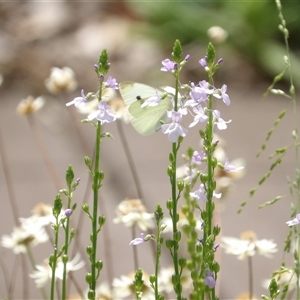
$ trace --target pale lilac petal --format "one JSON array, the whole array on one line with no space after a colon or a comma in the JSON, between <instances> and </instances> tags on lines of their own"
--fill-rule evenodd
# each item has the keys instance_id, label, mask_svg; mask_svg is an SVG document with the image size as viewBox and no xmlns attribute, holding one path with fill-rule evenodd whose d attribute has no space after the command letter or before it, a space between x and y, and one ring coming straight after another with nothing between
<instances>
[{"instance_id":1,"label":"pale lilac petal","mask_svg":"<svg viewBox=\"0 0 300 300\"><path fill-rule=\"evenodd\" d=\"M141 233L139 238L137 238L133 240L128 244L130 245L138 245L145 242L144 234L142 233Z\"/></svg>"},{"instance_id":2,"label":"pale lilac petal","mask_svg":"<svg viewBox=\"0 0 300 300\"><path fill-rule=\"evenodd\" d=\"M300 224L300 214L297 214L295 218L292 220L286 222L286 223L288 226L292 226Z\"/></svg>"}]
</instances>

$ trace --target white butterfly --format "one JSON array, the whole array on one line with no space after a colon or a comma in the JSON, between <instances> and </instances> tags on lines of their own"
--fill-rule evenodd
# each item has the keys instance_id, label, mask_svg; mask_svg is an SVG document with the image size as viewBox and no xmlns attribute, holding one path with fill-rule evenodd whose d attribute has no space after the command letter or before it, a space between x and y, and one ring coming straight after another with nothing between
<instances>
[{"instance_id":1,"label":"white butterfly","mask_svg":"<svg viewBox=\"0 0 300 300\"><path fill-rule=\"evenodd\" d=\"M160 120L164 122L168 120L167 111L172 108L172 96L165 94L174 94L174 89L169 87L159 88L155 88L139 83L128 81L119 84L119 89L122 97L129 112L130 118L131 123L138 133L145 136L153 133L160 129L161 125ZM141 106L148 98L157 96L161 96L165 95L158 105L154 106L147 106L142 108Z\"/></svg>"}]
</instances>

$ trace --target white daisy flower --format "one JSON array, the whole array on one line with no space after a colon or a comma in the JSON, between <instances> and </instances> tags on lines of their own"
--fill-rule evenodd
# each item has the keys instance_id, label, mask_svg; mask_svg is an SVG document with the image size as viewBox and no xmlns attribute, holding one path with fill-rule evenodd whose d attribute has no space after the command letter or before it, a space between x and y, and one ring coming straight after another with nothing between
<instances>
[{"instance_id":1,"label":"white daisy flower","mask_svg":"<svg viewBox=\"0 0 300 300\"><path fill-rule=\"evenodd\" d=\"M155 224L154 221L154 215L146 212L146 209L141 200L137 199L124 199L118 206L116 212L117 216L113 221L116 223L122 223L127 227L131 227L136 224L139 226L142 231L145 231L150 228L153 228Z\"/></svg>"},{"instance_id":2,"label":"white daisy flower","mask_svg":"<svg viewBox=\"0 0 300 300\"><path fill-rule=\"evenodd\" d=\"M27 218L18 218L21 223L22 227L26 228L31 227L35 227L33 228L47 226L56 222L55 218L52 211L53 207L49 205L43 203L39 203L32 209L33 215ZM65 212L62 208L60 215L59 216L59 220L63 217L65 217Z\"/></svg>"},{"instance_id":3,"label":"white daisy flower","mask_svg":"<svg viewBox=\"0 0 300 300\"><path fill-rule=\"evenodd\" d=\"M267 240L265 239L261 240L257 240L256 235L253 231L247 231L242 233L240 239L233 237L221 237L221 247L224 247L225 253L230 254L237 255L240 260L247 258L245 257L253 256L257 253L266 257L271 258L274 253L278 251L277 246L272 240Z\"/></svg>"},{"instance_id":4,"label":"white daisy flower","mask_svg":"<svg viewBox=\"0 0 300 300\"><path fill-rule=\"evenodd\" d=\"M29 96L25 99L24 99L18 104L17 109L17 114L19 114L21 116L28 115L36 112L41 109L44 105L45 103L45 99L42 97L34 98L33 96Z\"/></svg>"},{"instance_id":5,"label":"white daisy flower","mask_svg":"<svg viewBox=\"0 0 300 300\"><path fill-rule=\"evenodd\" d=\"M49 264L48 260L45 260L43 264L44 265L36 265L36 270L31 274L29 276L34 279L37 288L41 288L45 286L48 281L52 278L52 270ZM66 267L66 272L69 273L70 271L74 271L78 270L84 266L84 261L80 261L81 258L79 254L77 253L73 259L73 260L67 262ZM57 263L55 275L56 279L60 279L61 280L63 279L63 275L64 265L61 259L62 258L58 258Z\"/></svg>"},{"instance_id":6,"label":"white daisy flower","mask_svg":"<svg viewBox=\"0 0 300 300\"><path fill-rule=\"evenodd\" d=\"M32 247L38 245L38 244L46 242L49 238L44 228L42 227L35 227L31 226L25 227L21 226L19 227L15 227L11 235L3 235L1 241L2 246L8 248L13 249L13 252L16 254L22 253L26 253L28 247Z\"/></svg>"},{"instance_id":7,"label":"white daisy flower","mask_svg":"<svg viewBox=\"0 0 300 300\"><path fill-rule=\"evenodd\" d=\"M51 69L50 77L45 80L45 85L49 92L55 95L61 93L65 92L69 93L74 91L77 87L77 82L75 78L75 74L73 70L71 68L67 67L59 68L55 67Z\"/></svg>"}]
</instances>

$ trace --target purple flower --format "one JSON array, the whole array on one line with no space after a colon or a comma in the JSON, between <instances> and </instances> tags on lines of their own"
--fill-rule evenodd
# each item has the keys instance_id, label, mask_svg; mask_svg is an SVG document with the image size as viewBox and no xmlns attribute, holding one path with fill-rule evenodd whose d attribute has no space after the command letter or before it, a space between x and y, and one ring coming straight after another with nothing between
<instances>
[{"instance_id":1,"label":"purple flower","mask_svg":"<svg viewBox=\"0 0 300 300\"><path fill-rule=\"evenodd\" d=\"M111 88L114 89L118 89L118 84L115 78L114 78L110 76L109 76L106 82L106 85Z\"/></svg>"},{"instance_id":2,"label":"purple flower","mask_svg":"<svg viewBox=\"0 0 300 300\"><path fill-rule=\"evenodd\" d=\"M168 134L168 138L170 142L174 143L178 141L179 136L185 137L187 133L187 130L178 123L181 122L182 118L182 114L186 114L186 110L182 110L178 111L168 111L168 115L171 119L172 117L172 123L167 124L163 124L161 127L162 131L164 134Z\"/></svg>"},{"instance_id":3,"label":"purple flower","mask_svg":"<svg viewBox=\"0 0 300 300\"><path fill-rule=\"evenodd\" d=\"M161 71L170 72L174 71L177 66L177 64L173 61L170 60L170 59L166 59L162 61L162 63L163 67L160 69Z\"/></svg>"},{"instance_id":4,"label":"purple flower","mask_svg":"<svg viewBox=\"0 0 300 300\"><path fill-rule=\"evenodd\" d=\"M215 244L213 248L214 252L215 251L219 248L220 244Z\"/></svg>"},{"instance_id":5,"label":"purple flower","mask_svg":"<svg viewBox=\"0 0 300 300\"><path fill-rule=\"evenodd\" d=\"M209 288L213 289L215 287L216 283L214 278L213 277L213 272L209 271L209 273L208 271L205 279L205 283Z\"/></svg>"},{"instance_id":6,"label":"purple flower","mask_svg":"<svg viewBox=\"0 0 300 300\"><path fill-rule=\"evenodd\" d=\"M199 106L194 107L193 110L195 114L194 119L194 120L189 126L190 128L195 126L198 122L206 122L208 119L208 117L205 112L201 105L197 105Z\"/></svg>"},{"instance_id":7,"label":"purple flower","mask_svg":"<svg viewBox=\"0 0 300 300\"><path fill-rule=\"evenodd\" d=\"M205 157L205 153L202 149L199 153L199 151L194 151L192 158L192 163L201 164L204 157Z\"/></svg>"},{"instance_id":8,"label":"purple flower","mask_svg":"<svg viewBox=\"0 0 300 300\"><path fill-rule=\"evenodd\" d=\"M192 182L195 177L196 173L193 169L189 168L188 168L186 172L187 174L185 175L187 175L184 179L185 182L192 183Z\"/></svg>"},{"instance_id":9,"label":"purple flower","mask_svg":"<svg viewBox=\"0 0 300 300\"><path fill-rule=\"evenodd\" d=\"M208 201L206 195L206 191L203 184L200 184L200 185L199 189L194 192L192 192L190 193L190 197L197 200L197 201L201 201L206 202Z\"/></svg>"},{"instance_id":10,"label":"purple flower","mask_svg":"<svg viewBox=\"0 0 300 300\"><path fill-rule=\"evenodd\" d=\"M68 217L71 216L73 212L72 209L66 209L64 213L66 214L64 215Z\"/></svg>"},{"instance_id":11,"label":"purple flower","mask_svg":"<svg viewBox=\"0 0 300 300\"><path fill-rule=\"evenodd\" d=\"M208 58L204 57L206 58L203 58L199 60L199 64L204 68L207 67L207 63L206 59Z\"/></svg>"},{"instance_id":12,"label":"purple flower","mask_svg":"<svg viewBox=\"0 0 300 300\"><path fill-rule=\"evenodd\" d=\"M66 103L66 106L69 106L74 104L76 108L84 106L87 100L87 99L84 93L84 92L83 88L81 92L81 97L77 97L75 98L70 102Z\"/></svg>"},{"instance_id":13,"label":"purple flower","mask_svg":"<svg viewBox=\"0 0 300 300\"><path fill-rule=\"evenodd\" d=\"M297 214L295 218L292 220L286 222L286 223L288 226L292 226L300 224L300 213L298 214Z\"/></svg>"},{"instance_id":14,"label":"purple flower","mask_svg":"<svg viewBox=\"0 0 300 300\"><path fill-rule=\"evenodd\" d=\"M227 90L227 85L223 84L224 85L220 88L222 89L217 89L215 93L212 95L219 99L221 99L222 98L224 103L228 106L229 104L230 106L230 99L226 92Z\"/></svg>"},{"instance_id":15,"label":"purple flower","mask_svg":"<svg viewBox=\"0 0 300 300\"><path fill-rule=\"evenodd\" d=\"M220 116L220 111L216 110L214 110L213 113L215 117L216 121L215 119L215 124L216 124L219 130L224 130L228 127L227 126L226 124L231 122L231 120L227 121L224 121Z\"/></svg>"},{"instance_id":16,"label":"purple flower","mask_svg":"<svg viewBox=\"0 0 300 300\"><path fill-rule=\"evenodd\" d=\"M224 165L224 170L228 172L237 172L243 169L245 168L242 166L238 167L232 166L234 165L229 165L229 160L227 157Z\"/></svg>"},{"instance_id":17,"label":"purple flower","mask_svg":"<svg viewBox=\"0 0 300 300\"><path fill-rule=\"evenodd\" d=\"M188 61L190 58L190 54L187 54L184 59L184 61Z\"/></svg>"},{"instance_id":18,"label":"purple flower","mask_svg":"<svg viewBox=\"0 0 300 300\"><path fill-rule=\"evenodd\" d=\"M97 120L101 122L101 124L108 123L110 123L116 120L116 117L112 114L110 112L110 108L106 101L100 101L98 104L98 110L92 113L88 116L88 118L90 121L96 118Z\"/></svg>"},{"instance_id":19,"label":"purple flower","mask_svg":"<svg viewBox=\"0 0 300 300\"><path fill-rule=\"evenodd\" d=\"M221 59L218 59L217 64L219 65L223 62L223 58L219 58Z\"/></svg>"},{"instance_id":20,"label":"purple flower","mask_svg":"<svg viewBox=\"0 0 300 300\"><path fill-rule=\"evenodd\" d=\"M148 106L157 106L160 102L162 100L160 96L159 97L158 92L156 89L156 96L149 97L141 106L141 108Z\"/></svg>"},{"instance_id":21,"label":"purple flower","mask_svg":"<svg viewBox=\"0 0 300 300\"><path fill-rule=\"evenodd\" d=\"M208 201L206 194L206 190L205 189L204 184L201 183L199 189L194 192L192 192L190 193L190 197L197 200L197 201L201 201L206 202ZM216 194L214 190L213 195L213 196L217 198L221 198L221 193Z\"/></svg>"},{"instance_id":22,"label":"purple flower","mask_svg":"<svg viewBox=\"0 0 300 300\"><path fill-rule=\"evenodd\" d=\"M191 88L190 95L191 99L187 101L186 100L185 106L188 106L193 107L201 103L201 102L205 102L207 99L209 94L212 94L214 91L214 89L210 89L209 87L209 83L207 81L203 80L204 81L200 81L198 85L196 87L194 83L191 83Z\"/></svg>"},{"instance_id":23,"label":"purple flower","mask_svg":"<svg viewBox=\"0 0 300 300\"><path fill-rule=\"evenodd\" d=\"M137 238L133 240L128 244L130 245L138 245L147 241L144 237L144 235L145 234L141 233L139 238Z\"/></svg>"}]
</instances>

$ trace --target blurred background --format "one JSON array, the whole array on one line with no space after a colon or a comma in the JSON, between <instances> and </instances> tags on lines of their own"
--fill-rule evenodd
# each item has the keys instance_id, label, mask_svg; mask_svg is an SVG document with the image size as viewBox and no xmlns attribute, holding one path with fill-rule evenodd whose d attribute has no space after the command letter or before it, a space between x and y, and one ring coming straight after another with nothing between
<instances>
[{"instance_id":1,"label":"blurred background","mask_svg":"<svg viewBox=\"0 0 300 300\"><path fill-rule=\"evenodd\" d=\"M287 99L273 96L263 99L263 94L275 76L284 69L283 57L285 50L282 34L278 30L279 20L275 2L206 1L188 2L179 1L165 2L142 1L138 2L24 2L0 3L0 73L4 79L0 89L1 96L0 123L1 137L0 204L1 235L10 234L15 226L14 215L29 217L34 206L40 202L52 204L58 190L57 185L65 188L64 173L70 163L74 168L75 176L82 178L73 201L78 202L77 217L83 201L90 201L91 196L87 190L88 176L83 158L86 154L92 157L94 141L94 129L87 124L79 124L83 117L73 107L66 109L65 104L80 94L81 89L96 92L98 85L93 66L104 48L108 50L111 64L110 75L116 77L117 81L132 80L155 86L172 85L172 75L160 72L162 60L170 56L175 39L180 39L185 54L192 54L183 74L181 82L197 82L207 78L197 62L204 56L208 41L214 42L218 58L222 57L224 61L215 78L216 87L227 84L232 104L228 107L219 107L225 120L232 119L227 131L217 132L226 142L226 152L229 159L242 158L246 161L245 176L235 183L232 190L220 205L220 223L222 227L222 235L238 237L243 230L255 230L259 239L273 239L280 249L272 260L257 256L253 257L256 297L268 292L262 287L262 280L268 278L280 264L283 253L281 249L288 229L284 222L290 219L290 197L286 180L287 175L294 177L294 152L288 153L284 161L253 197L240 215L236 213L242 201L247 199L249 192L268 169L271 163L268 157L275 149L292 143L292 107ZM101 274L101 280L107 280L131 272L133 268L132 248L127 245L132 238L130 230L119 224L113 224L116 206L127 197L134 198L138 195L120 137L120 129L124 133L134 160L148 211L152 212L158 202L164 207L171 194L166 173L170 144L160 132L145 138L136 133L130 125L120 123L107 126L106 130L114 134L115 140L105 139L102 150L102 168L105 173L105 179L101 194L101 213L107 216L106 233L100 234L99 255L103 261L108 261ZM219 292L220 299L237 299L238 295L248 291L247 262L222 253L219 258L221 262L221 274ZM20 255L13 254L11 250L1 247L0 298L6 297L8 293L7 281L14 286L13 299L24 299ZM284 15L289 29L295 88L300 86L299 38L300 34L300 1L282 1ZM75 72L78 86L72 93L56 95L51 94L44 84L53 67L69 67ZM16 114L17 104L30 95L46 99L45 106L31 118L21 117ZM286 107L287 115L280 124L268 144L266 152L259 159L255 156L278 115ZM149 244L145 243L137 248L141 266L149 273L153 272ZM83 252L89 241L90 224L85 215L81 219L79 239ZM199 137L196 129L190 131L182 146L182 155L188 146L199 148ZM40 263L51 254L49 245L39 245L34 251L36 262ZM56 185L47 168L41 148L45 149L58 176ZM256 208L261 204L272 199L279 194L287 196L275 205L262 209ZM29 278L30 299L40 299L40 293L36 290L33 279ZM85 286L84 269L73 274L81 284ZM221 37L208 29L217 25L226 31ZM289 87L285 80L280 83L282 89ZM11 206L12 193L16 204ZM165 265L170 264L165 254ZM72 287L72 294L77 291Z\"/></svg>"}]
</instances>

